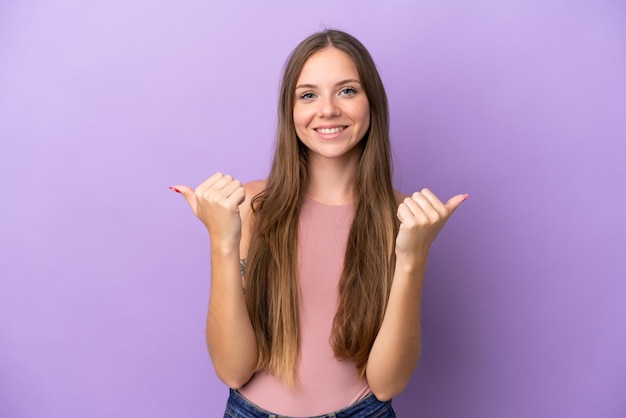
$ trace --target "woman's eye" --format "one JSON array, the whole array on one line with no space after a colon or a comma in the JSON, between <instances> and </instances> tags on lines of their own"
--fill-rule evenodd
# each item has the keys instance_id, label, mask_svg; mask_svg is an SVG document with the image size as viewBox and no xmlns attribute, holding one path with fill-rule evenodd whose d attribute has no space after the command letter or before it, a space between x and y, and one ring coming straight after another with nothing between
<instances>
[{"instance_id":1,"label":"woman's eye","mask_svg":"<svg viewBox=\"0 0 626 418\"><path fill-rule=\"evenodd\" d=\"M357 93L356 89L355 89L351 87L347 87L341 90L341 94L344 95L351 96Z\"/></svg>"},{"instance_id":2,"label":"woman's eye","mask_svg":"<svg viewBox=\"0 0 626 418\"><path fill-rule=\"evenodd\" d=\"M301 98L299 99L309 100L313 99L315 96L314 94L310 92L305 92L307 93L304 93L299 96Z\"/></svg>"}]
</instances>

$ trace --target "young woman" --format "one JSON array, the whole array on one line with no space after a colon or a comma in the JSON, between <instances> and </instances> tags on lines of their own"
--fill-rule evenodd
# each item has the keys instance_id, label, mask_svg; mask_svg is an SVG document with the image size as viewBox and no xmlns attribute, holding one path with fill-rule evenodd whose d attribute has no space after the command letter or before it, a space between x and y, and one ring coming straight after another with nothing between
<instances>
[{"instance_id":1,"label":"young woman","mask_svg":"<svg viewBox=\"0 0 626 418\"><path fill-rule=\"evenodd\" d=\"M217 173L195 188L175 186L208 229L211 243L212 281L207 323L207 340L214 367L220 379L231 388L225 417L394 417L390 399L402 392L418 362L420 350L420 311L423 282L430 245L455 209L468 197L460 194L443 203L427 188L406 197L392 188L388 106L384 88L371 56L358 40L342 31L328 30L310 36L297 46L287 62L281 88L276 150L269 178L244 185L230 176Z\"/></svg>"}]
</instances>

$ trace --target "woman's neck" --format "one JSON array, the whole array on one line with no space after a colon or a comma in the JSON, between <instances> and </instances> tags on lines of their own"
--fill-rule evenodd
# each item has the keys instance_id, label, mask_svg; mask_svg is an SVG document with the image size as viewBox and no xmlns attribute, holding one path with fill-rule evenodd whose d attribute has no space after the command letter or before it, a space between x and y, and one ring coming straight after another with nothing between
<instances>
[{"instance_id":1,"label":"woman's neck","mask_svg":"<svg viewBox=\"0 0 626 418\"><path fill-rule=\"evenodd\" d=\"M354 188L355 174L358 162L358 158L342 159L329 159L321 157L315 158L315 156L309 160L308 175L308 181L306 193L308 197L318 202L329 205L342 205L354 203Z\"/></svg>"}]
</instances>

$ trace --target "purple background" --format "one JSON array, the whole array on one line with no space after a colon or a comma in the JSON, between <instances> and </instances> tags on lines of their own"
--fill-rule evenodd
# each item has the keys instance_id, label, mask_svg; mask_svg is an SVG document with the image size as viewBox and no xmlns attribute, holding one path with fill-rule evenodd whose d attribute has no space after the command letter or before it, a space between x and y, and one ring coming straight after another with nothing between
<instances>
[{"instance_id":1,"label":"purple background","mask_svg":"<svg viewBox=\"0 0 626 418\"><path fill-rule=\"evenodd\" d=\"M616 418L626 416L625 190L626 170L626 3L621 0L393 1L240 2L162 1L62 1L33 2L4 0L0 4L0 411L1 417L216 417L221 415L228 392L215 376L204 343L204 322L210 282L207 234L181 198L166 188L179 182L195 185L216 171L229 172L243 181L266 177L272 152L280 71L289 52L303 37L325 26L346 29L364 42L375 58L389 93L397 186L406 193L428 186L443 198L467 191L471 196L452 219L434 246L424 295L422 360L408 388L394 403L400 417L585 417Z\"/></svg>"}]
</instances>

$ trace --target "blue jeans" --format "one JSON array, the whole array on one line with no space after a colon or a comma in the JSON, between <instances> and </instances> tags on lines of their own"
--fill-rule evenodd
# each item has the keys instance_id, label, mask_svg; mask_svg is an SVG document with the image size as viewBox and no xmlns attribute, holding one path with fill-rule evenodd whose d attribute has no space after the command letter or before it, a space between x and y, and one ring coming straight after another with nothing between
<instances>
[{"instance_id":1,"label":"blue jeans","mask_svg":"<svg viewBox=\"0 0 626 418\"><path fill-rule=\"evenodd\" d=\"M392 418L396 417L391 404L391 400L384 402L379 401L371 392L366 397L347 407L338 411L311 418ZM230 389L230 395L227 402L224 418L290 418L264 410L250 402L245 398L236 390Z\"/></svg>"}]
</instances>

